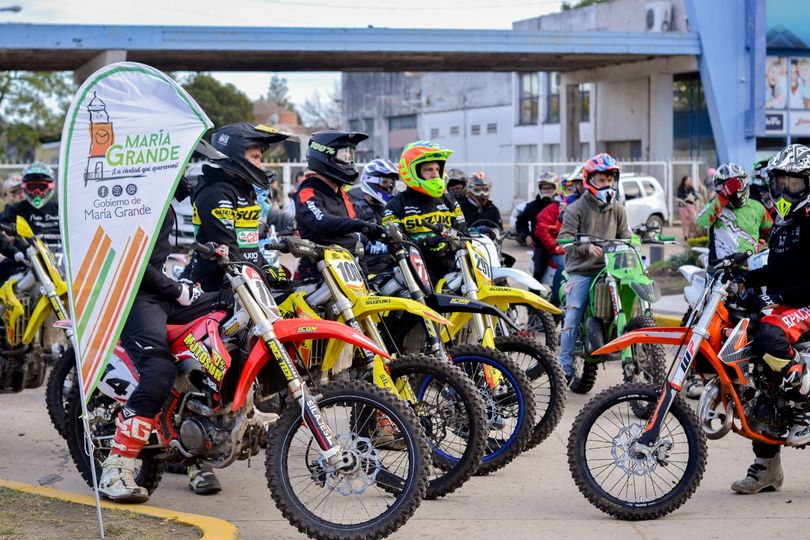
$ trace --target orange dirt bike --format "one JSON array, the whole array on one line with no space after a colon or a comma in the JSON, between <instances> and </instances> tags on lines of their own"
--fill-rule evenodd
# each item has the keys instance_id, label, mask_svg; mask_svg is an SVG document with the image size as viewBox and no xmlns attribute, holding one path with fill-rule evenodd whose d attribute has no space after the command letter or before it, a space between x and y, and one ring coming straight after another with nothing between
<instances>
[{"instance_id":1,"label":"orange dirt bike","mask_svg":"<svg viewBox=\"0 0 810 540\"><path fill-rule=\"evenodd\" d=\"M626 520L654 519L670 513L685 503L698 487L706 465L706 439L720 439L731 431L749 439L775 445L784 445L786 435L793 423L794 403L806 400L780 389L782 376L755 359L749 334L756 331L759 316L734 305L731 282L749 253L731 256L718 264L714 275L684 327L639 329L625 334L597 350L595 354L613 353L635 344L658 344L678 347L668 377L662 388L641 384L625 384L608 389L593 398L581 411L574 423L568 441L569 468L579 489L592 504L607 514ZM678 395L691 366L707 381L695 413ZM633 412L634 403L656 407L648 420L640 420ZM794 345L806 363L810 363L810 342Z\"/></svg>"},{"instance_id":2,"label":"orange dirt bike","mask_svg":"<svg viewBox=\"0 0 810 540\"><path fill-rule=\"evenodd\" d=\"M158 487L166 457L177 454L220 469L258 454L263 441L267 440L265 474L271 495L283 516L303 533L321 539L365 539L386 537L405 523L417 508L427 488L429 451L421 425L407 404L384 390L364 381L336 381L318 386L317 396L298 372L303 368L298 348L301 342L311 339L338 339L386 358L387 354L366 336L343 324L326 320L282 319L262 271L247 262L230 261L226 247L195 246L195 250L217 259L230 284L234 299L208 313L210 305L201 305L202 316L190 309L188 320L167 327L168 340L179 371L172 392L156 418L156 427L138 457L135 480L150 492ZM116 347L100 380L88 399L89 450L82 423L79 392L75 387L68 399L66 437L72 458L83 478L90 483L92 466L98 469L111 448L117 414L137 385L138 374L122 347ZM261 405L280 391L287 405L267 433ZM380 443L379 425L396 430L402 443L395 450Z\"/></svg>"}]
</instances>

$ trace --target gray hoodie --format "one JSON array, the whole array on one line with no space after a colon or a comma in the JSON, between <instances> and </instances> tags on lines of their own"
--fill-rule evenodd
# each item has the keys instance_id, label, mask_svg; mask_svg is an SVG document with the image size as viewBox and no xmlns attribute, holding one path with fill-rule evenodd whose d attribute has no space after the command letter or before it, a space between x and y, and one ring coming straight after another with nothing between
<instances>
[{"instance_id":1,"label":"gray hoodie","mask_svg":"<svg viewBox=\"0 0 810 540\"><path fill-rule=\"evenodd\" d=\"M615 239L627 239L631 237L624 207L615 200L609 207L599 207L596 198L587 190L578 200L567 206L564 213L562 226L557 239L570 239L575 240L578 234L582 234L610 240ZM590 254L588 245L576 246L564 246L566 251L565 268L568 274L596 275L604 266L604 259L594 257Z\"/></svg>"}]
</instances>

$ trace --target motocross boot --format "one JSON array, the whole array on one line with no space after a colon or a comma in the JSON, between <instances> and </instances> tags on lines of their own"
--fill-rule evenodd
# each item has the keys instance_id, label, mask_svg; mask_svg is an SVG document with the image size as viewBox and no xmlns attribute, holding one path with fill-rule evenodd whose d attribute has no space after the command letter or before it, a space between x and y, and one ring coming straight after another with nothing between
<instances>
[{"instance_id":1,"label":"motocross boot","mask_svg":"<svg viewBox=\"0 0 810 540\"><path fill-rule=\"evenodd\" d=\"M212 470L209 466L196 463L188 467L189 487L195 494L214 494L219 492L222 488L220 483Z\"/></svg>"},{"instance_id":2,"label":"motocross boot","mask_svg":"<svg viewBox=\"0 0 810 540\"><path fill-rule=\"evenodd\" d=\"M141 449L148 440L151 433L154 419L136 415L133 411L125 407L118 415L116 419L116 429L110 454L102 465L102 473L99 482L99 493L106 498L119 502L136 503L145 502L149 497L148 491L136 483L135 476L136 459Z\"/></svg>"},{"instance_id":3,"label":"motocross boot","mask_svg":"<svg viewBox=\"0 0 810 540\"><path fill-rule=\"evenodd\" d=\"M794 423L790 431L786 440L786 443L791 446L803 446L810 443L810 411L807 410L808 404L805 403L803 407L797 409L794 413Z\"/></svg>"},{"instance_id":4,"label":"motocross boot","mask_svg":"<svg viewBox=\"0 0 810 540\"><path fill-rule=\"evenodd\" d=\"M784 476L782 471L780 454L776 454L773 458L756 458L753 464L749 467L746 477L740 480L735 481L731 486L732 490L740 494L755 494L764 491L768 491L779 490L783 483Z\"/></svg>"}]
</instances>

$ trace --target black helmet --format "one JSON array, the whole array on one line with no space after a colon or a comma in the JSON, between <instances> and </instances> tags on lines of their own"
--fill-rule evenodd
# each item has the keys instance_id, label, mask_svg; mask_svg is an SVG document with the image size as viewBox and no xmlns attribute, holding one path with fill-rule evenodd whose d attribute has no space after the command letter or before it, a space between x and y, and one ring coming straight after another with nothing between
<instances>
[{"instance_id":1,"label":"black helmet","mask_svg":"<svg viewBox=\"0 0 810 540\"><path fill-rule=\"evenodd\" d=\"M224 170L230 172L261 189L270 189L270 180L267 173L254 165L245 158L245 151L251 148L258 148L265 152L271 144L288 139L291 135L262 124L255 126L246 122L225 125L215 132L212 138L212 143L215 149L225 155L226 159L216 159L211 162Z\"/></svg>"},{"instance_id":2,"label":"black helmet","mask_svg":"<svg viewBox=\"0 0 810 540\"><path fill-rule=\"evenodd\" d=\"M358 178L359 172L354 165L355 146L369 137L366 133L358 132L349 132L334 130L323 130L312 133L306 155L308 168L322 176L341 184L351 184Z\"/></svg>"},{"instance_id":3,"label":"black helmet","mask_svg":"<svg viewBox=\"0 0 810 540\"><path fill-rule=\"evenodd\" d=\"M456 168L457 169L452 169L447 172L447 187L449 188L456 185L460 185L462 189L465 188L468 181L468 177L464 171Z\"/></svg>"}]
</instances>

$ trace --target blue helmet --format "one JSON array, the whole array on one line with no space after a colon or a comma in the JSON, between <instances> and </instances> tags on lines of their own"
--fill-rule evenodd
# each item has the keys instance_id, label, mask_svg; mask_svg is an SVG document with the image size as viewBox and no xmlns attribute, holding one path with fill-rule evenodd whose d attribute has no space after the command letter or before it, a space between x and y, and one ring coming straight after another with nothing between
<instances>
[{"instance_id":1,"label":"blue helmet","mask_svg":"<svg viewBox=\"0 0 810 540\"><path fill-rule=\"evenodd\" d=\"M397 168L391 161L380 159L375 159L367 164L363 169L360 180L360 188L363 193L370 196L384 206L395 195L396 181L399 177Z\"/></svg>"}]
</instances>

